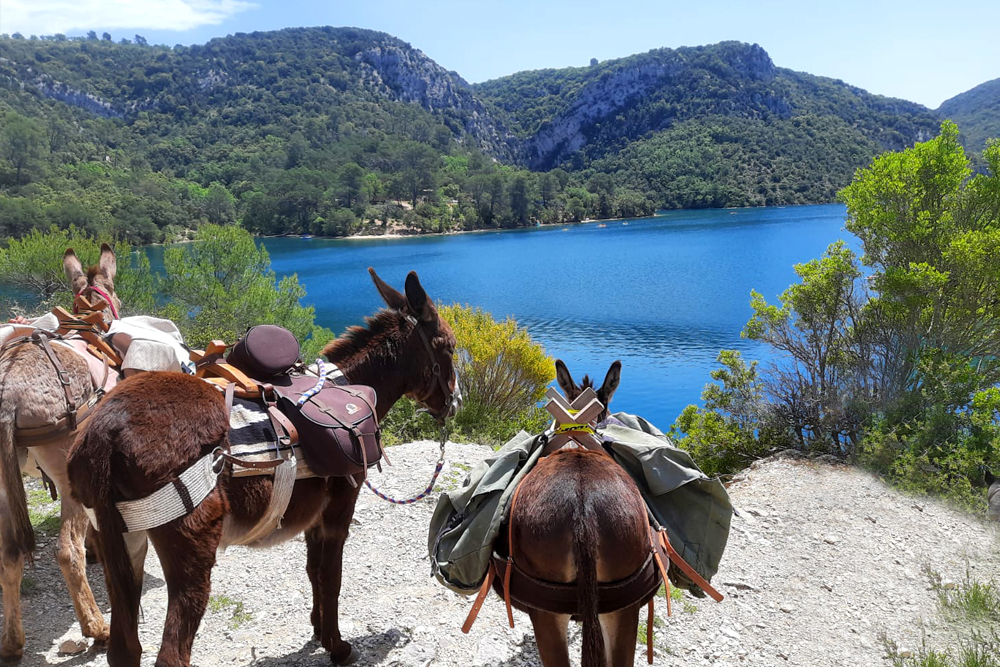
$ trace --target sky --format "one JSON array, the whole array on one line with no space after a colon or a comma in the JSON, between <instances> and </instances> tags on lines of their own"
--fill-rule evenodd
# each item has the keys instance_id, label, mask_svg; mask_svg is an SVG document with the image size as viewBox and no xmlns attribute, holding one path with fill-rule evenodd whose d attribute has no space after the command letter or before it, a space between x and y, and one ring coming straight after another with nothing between
<instances>
[{"instance_id":1,"label":"sky","mask_svg":"<svg viewBox=\"0 0 1000 667\"><path fill-rule=\"evenodd\" d=\"M935 109L942 101L1000 75L1000 0L965 0L955 5L939 0L639 0L509 0L505 2L467 0L0 0L0 33L81 35L90 30L111 33L114 39L142 34L149 42L172 45L200 43L232 33L315 25L352 26L383 31L405 40L448 69L475 83L528 69L587 65L591 58L613 59L662 47L692 46L734 40L760 44L778 66L840 79L875 93L908 99Z\"/></svg>"}]
</instances>

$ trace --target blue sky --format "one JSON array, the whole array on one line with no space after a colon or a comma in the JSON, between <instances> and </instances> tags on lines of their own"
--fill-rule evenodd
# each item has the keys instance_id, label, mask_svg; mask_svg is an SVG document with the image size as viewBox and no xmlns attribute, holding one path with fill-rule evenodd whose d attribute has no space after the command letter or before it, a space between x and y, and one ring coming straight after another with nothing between
<instances>
[{"instance_id":1,"label":"blue sky","mask_svg":"<svg viewBox=\"0 0 1000 667\"><path fill-rule=\"evenodd\" d=\"M1000 0L969 0L956 4L926 0L843 0L839 2L808 0L602 0L510 0L503 2L440 0L283 0L0 0L0 32L31 34L81 34L91 29L110 32L115 39L141 34L151 43L192 44L233 33L313 25L355 26L384 31L403 39L473 83L527 69L586 65L593 56L603 61L655 48L706 44L726 40L754 41L766 49L777 65L843 80L876 93L910 99L934 108L947 98L1000 75Z\"/></svg>"}]
</instances>

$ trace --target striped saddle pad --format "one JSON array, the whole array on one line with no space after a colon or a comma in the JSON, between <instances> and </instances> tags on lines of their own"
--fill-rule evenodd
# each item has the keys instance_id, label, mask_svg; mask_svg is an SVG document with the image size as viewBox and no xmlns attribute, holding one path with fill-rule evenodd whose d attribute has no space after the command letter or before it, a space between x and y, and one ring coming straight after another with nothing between
<instances>
[{"instance_id":1,"label":"striped saddle pad","mask_svg":"<svg viewBox=\"0 0 1000 667\"><path fill-rule=\"evenodd\" d=\"M232 455L242 460L258 462L276 460L286 452L290 447L280 445L274 431L269 417L263 405L250 400L234 398L230 418L229 440ZM291 447L297 462L296 479L315 477L308 467L299 446ZM263 469L243 467L236 464L233 471L234 477L268 474L274 474L274 469Z\"/></svg>"}]
</instances>

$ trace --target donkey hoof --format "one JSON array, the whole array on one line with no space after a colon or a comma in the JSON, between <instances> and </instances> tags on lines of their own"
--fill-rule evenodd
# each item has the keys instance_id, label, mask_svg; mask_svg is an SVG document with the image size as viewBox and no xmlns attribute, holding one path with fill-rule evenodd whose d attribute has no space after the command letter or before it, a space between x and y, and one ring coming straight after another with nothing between
<instances>
[{"instance_id":1,"label":"donkey hoof","mask_svg":"<svg viewBox=\"0 0 1000 667\"><path fill-rule=\"evenodd\" d=\"M350 647L350 651L347 657L343 658L339 660L333 660L333 664L340 665L349 665L355 663L360 657L360 651L354 647Z\"/></svg>"},{"instance_id":2,"label":"donkey hoof","mask_svg":"<svg viewBox=\"0 0 1000 667\"><path fill-rule=\"evenodd\" d=\"M0 650L0 663L7 664L17 663L23 658L23 647L22 649L12 650Z\"/></svg>"}]
</instances>

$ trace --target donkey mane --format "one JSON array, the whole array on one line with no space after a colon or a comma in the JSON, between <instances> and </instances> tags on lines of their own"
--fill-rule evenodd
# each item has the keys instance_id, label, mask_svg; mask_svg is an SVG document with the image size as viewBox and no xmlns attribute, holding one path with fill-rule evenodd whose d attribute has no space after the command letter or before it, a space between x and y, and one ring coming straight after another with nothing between
<instances>
[{"instance_id":1,"label":"donkey mane","mask_svg":"<svg viewBox=\"0 0 1000 667\"><path fill-rule=\"evenodd\" d=\"M337 359L344 360L353 359L360 355L368 355L375 351L382 351L389 360L395 360L398 351L397 346L385 343L400 333L405 316L400 310L383 308L373 315L365 317L365 326L354 325L347 328L343 334L326 345L320 353L330 361Z\"/></svg>"}]
</instances>

